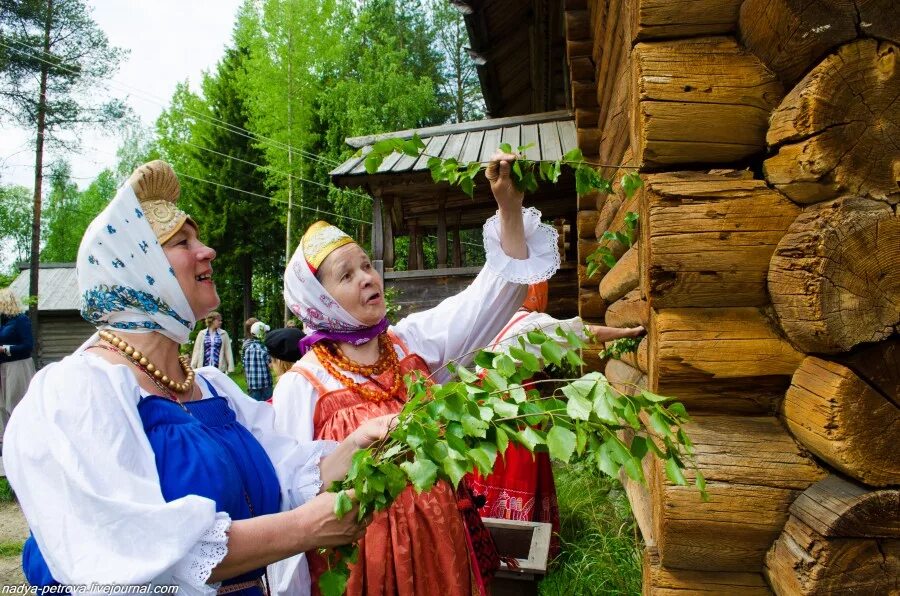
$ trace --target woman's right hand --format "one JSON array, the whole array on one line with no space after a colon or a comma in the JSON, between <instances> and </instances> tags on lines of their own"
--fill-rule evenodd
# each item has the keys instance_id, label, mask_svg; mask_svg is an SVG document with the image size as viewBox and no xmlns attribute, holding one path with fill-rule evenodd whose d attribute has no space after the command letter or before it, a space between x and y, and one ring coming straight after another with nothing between
<instances>
[{"instance_id":1,"label":"woman's right hand","mask_svg":"<svg viewBox=\"0 0 900 596\"><path fill-rule=\"evenodd\" d=\"M371 521L371 515L361 522L357 522L358 504L355 499L355 492L350 490L346 492L354 503L353 508L339 519L335 514L335 505L338 497L338 493L328 492L323 492L293 511L300 518L303 531L308 533L308 538L317 548L339 546L353 543L362 538L368 525Z\"/></svg>"}]
</instances>

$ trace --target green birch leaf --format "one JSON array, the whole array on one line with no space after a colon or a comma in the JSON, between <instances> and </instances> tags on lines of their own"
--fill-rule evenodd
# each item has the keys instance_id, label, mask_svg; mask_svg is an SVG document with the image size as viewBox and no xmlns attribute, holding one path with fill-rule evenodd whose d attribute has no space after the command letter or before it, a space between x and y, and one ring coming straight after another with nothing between
<instances>
[{"instance_id":1,"label":"green birch leaf","mask_svg":"<svg viewBox=\"0 0 900 596\"><path fill-rule=\"evenodd\" d=\"M417 492L420 493L431 488L435 483L437 476L437 466L431 461L427 459L418 459L414 461L403 462L400 466L404 471Z\"/></svg>"},{"instance_id":2,"label":"green birch leaf","mask_svg":"<svg viewBox=\"0 0 900 596\"><path fill-rule=\"evenodd\" d=\"M598 387L598 389L594 392L593 411L602 422L615 425L619 422L617 417L611 407L607 398L606 391L607 387Z\"/></svg>"},{"instance_id":3,"label":"green birch leaf","mask_svg":"<svg viewBox=\"0 0 900 596\"><path fill-rule=\"evenodd\" d=\"M574 148L569 151L563 156L562 161L572 163L580 163L584 161L583 154L579 148Z\"/></svg>"},{"instance_id":4,"label":"green birch leaf","mask_svg":"<svg viewBox=\"0 0 900 596\"><path fill-rule=\"evenodd\" d=\"M525 446L529 451L534 452L536 446L545 444L545 439L533 429L529 426L526 426L523 430L518 431L517 435L521 444Z\"/></svg>"},{"instance_id":5,"label":"green birch leaf","mask_svg":"<svg viewBox=\"0 0 900 596\"><path fill-rule=\"evenodd\" d=\"M379 155L372 153L367 156L364 162L364 166L368 174L375 174L383 161L383 157Z\"/></svg>"},{"instance_id":6,"label":"green birch leaf","mask_svg":"<svg viewBox=\"0 0 900 596\"><path fill-rule=\"evenodd\" d=\"M520 384L509 385L509 393L510 397L513 401L517 403L521 403L525 401L527 397L525 390Z\"/></svg>"},{"instance_id":7,"label":"green birch leaf","mask_svg":"<svg viewBox=\"0 0 900 596\"><path fill-rule=\"evenodd\" d=\"M465 466L463 466L461 462L456 459L450 458L446 458L442 463L444 471L450 480L454 488L458 485L460 481L468 471Z\"/></svg>"},{"instance_id":8,"label":"green birch leaf","mask_svg":"<svg viewBox=\"0 0 900 596\"><path fill-rule=\"evenodd\" d=\"M477 366L483 368L492 368L494 360L500 353L482 349L477 352L474 361Z\"/></svg>"},{"instance_id":9,"label":"green birch leaf","mask_svg":"<svg viewBox=\"0 0 900 596\"><path fill-rule=\"evenodd\" d=\"M595 460L600 471L609 476L617 479L620 466L614 462L606 443L603 443L600 448L596 451Z\"/></svg>"},{"instance_id":10,"label":"green birch leaf","mask_svg":"<svg viewBox=\"0 0 900 596\"><path fill-rule=\"evenodd\" d=\"M531 344L535 345L539 345L549 340L549 337L542 331L528 331L526 335L527 341Z\"/></svg>"},{"instance_id":11,"label":"green birch leaf","mask_svg":"<svg viewBox=\"0 0 900 596\"><path fill-rule=\"evenodd\" d=\"M493 396L489 399L488 403L499 416L503 418L510 418L518 415L518 407L516 403L508 402L496 396ZM522 393L524 398L524 389Z\"/></svg>"},{"instance_id":12,"label":"green birch leaf","mask_svg":"<svg viewBox=\"0 0 900 596\"><path fill-rule=\"evenodd\" d=\"M691 450L693 446L693 443L683 429L679 428L677 432L677 438L678 442L684 446L687 450Z\"/></svg>"},{"instance_id":13,"label":"green birch leaf","mask_svg":"<svg viewBox=\"0 0 900 596\"><path fill-rule=\"evenodd\" d=\"M474 198L474 184L473 179L467 176L460 177L459 183L460 189L470 198Z\"/></svg>"},{"instance_id":14,"label":"green birch leaf","mask_svg":"<svg viewBox=\"0 0 900 596\"><path fill-rule=\"evenodd\" d=\"M527 351L517 347L511 347L509 350L510 355L521 363L524 368L525 368L530 372L535 372L540 370L540 362L536 356Z\"/></svg>"},{"instance_id":15,"label":"green birch leaf","mask_svg":"<svg viewBox=\"0 0 900 596\"><path fill-rule=\"evenodd\" d=\"M334 508L335 516L340 519L353 508L352 502L346 491L342 490L337 495Z\"/></svg>"},{"instance_id":16,"label":"green birch leaf","mask_svg":"<svg viewBox=\"0 0 900 596\"><path fill-rule=\"evenodd\" d=\"M641 461L648 451L647 440L645 437L639 436L634 436L630 446L630 454Z\"/></svg>"},{"instance_id":17,"label":"green birch leaf","mask_svg":"<svg viewBox=\"0 0 900 596\"><path fill-rule=\"evenodd\" d=\"M458 372L460 380L466 383L477 383L479 380L478 376L471 371L464 367L459 367L457 372Z\"/></svg>"},{"instance_id":18,"label":"green birch leaf","mask_svg":"<svg viewBox=\"0 0 900 596\"><path fill-rule=\"evenodd\" d=\"M613 434L608 437L604 443L607 447L614 461L623 464L633 456L625 445L616 435Z\"/></svg>"},{"instance_id":19,"label":"green birch leaf","mask_svg":"<svg viewBox=\"0 0 900 596\"><path fill-rule=\"evenodd\" d=\"M413 157L417 157L420 153L419 149L413 141L409 140L410 141L404 141L401 146L402 148L402 152L407 155Z\"/></svg>"},{"instance_id":20,"label":"green birch leaf","mask_svg":"<svg viewBox=\"0 0 900 596\"><path fill-rule=\"evenodd\" d=\"M585 421L589 420L592 407L590 400L578 394L575 390L571 388L571 384L562 388L563 393L568 399L566 406L566 412L572 419Z\"/></svg>"},{"instance_id":21,"label":"green birch leaf","mask_svg":"<svg viewBox=\"0 0 900 596\"><path fill-rule=\"evenodd\" d=\"M349 579L349 569L342 570L334 569L323 572L318 581L319 590L323 596L343 596L345 592L348 579Z\"/></svg>"},{"instance_id":22,"label":"green birch leaf","mask_svg":"<svg viewBox=\"0 0 900 596\"><path fill-rule=\"evenodd\" d=\"M670 426L666 423L658 412L654 411L650 416L651 427L659 434L670 439L674 439Z\"/></svg>"},{"instance_id":23,"label":"green birch leaf","mask_svg":"<svg viewBox=\"0 0 900 596\"><path fill-rule=\"evenodd\" d=\"M633 457L627 459L622 465L625 470L627 475L633 480L642 484L644 484L645 480L642 467L639 459Z\"/></svg>"},{"instance_id":24,"label":"green birch leaf","mask_svg":"<svg viewBox=\"0 0 900 596\"><path fill-rule=\"evenodd\" d=\"M629 401L623 409L623 417L626 421L635 431L641 428L640 422L632 405Z\"/></svg>"},{"instance_id":25,"label":"green birch leaf","mask_svg":"<svg viewBox=\"0 0 900 596\"><path fill-rule=\"evenodd\" d=\"M567 350L565 356L566 360L571 366L575 367L579 367L585 365L585 363L576 350Z\"/></svg>"},{"instance_id":26,"label":"green birch leaf","mask_svg":"<svg viewBox=\"0 0 900 596\"><path fill-rule=\"evenodd\" d=\"M407 477L401 468L395 464L387 462L379 467L385 476L386 484L387 489L392 499L397 497L407 487Z\"/></svg>"},{"instance_id":27,"label":"green birch leaf","mask_svg":"<svg viewBox=\"0 0 900 596\"><path fill-rule=\"evenodd\" d=\"M516 365L512 358L506 354L500 354L493 359L493 368L502 375L507 378L515 374L516 370Z\"/></svg>"},{"instance_id":28,"label":"green birch leaf","mask_svg":"<svg viewBox=\"0 0 900 596\"><path fill-rule=\"evenodd\" d=\"M576 439L576 452L579 456L583 454L587 443L587 433L581 425L576 423L575 427Z\"/></svg>"},{"instance_id":29,"label":"green birch leaf","mask_svg":"<svg viewBox=\"0 0 900 596\"><path fill-rule=\"evenodd\" d=\"M462 427L466 435L470 437L475 437L482 438L486 436L486 431L488 427L488 424L482 420L474 417L468 414L464 414L461 420Z\"/></svg>"},{"instance_id":30,"label":"green birch leaf","mask_svg":"<svg viewBox=\"0 0 900 596\"><path fill-rule=\"evenodd\" d=\"M557 366L560 366L565 355L565 349L554 341L546 341L541 344L541 353L545 360Z\"/></svg>"},{"instance_id":31,"label":"green birch leaf","mask_svg":"<svg viewBox=\"0 0 900 596\"><path fill-rule=\"evenodd\" d=\"M494 387L499 390L503 391L507 390L508 386L508 381L495 370L487 369L485 373L485 380Z\"/></svg>"},{"instance_id":32,"label":"green birch leaf","mask_svg":"<svg viewBox=\"0 0 900 596\"><path fill-rule=\"evenodd\" d=\"M499 151L505 153L510 154L514 153L513 152L512 146L508 143L501 143L498 148Z\"/></svg>"},{"instance_id":33,"label":"green birch leaf","mask_svg":"<svg viewBox=\"0 0 900 596\"><path fill-rule=\"evenodd\" d=\"M667 406L668 411L675 416L681 421L685 421L689 420L688 414L683 404L679 402L675 402Z\"/></svg>"},{"instance_id":34,"label":"green birch leaf","mask_svg":"<svg viewBox=\"0 0 900 596\"><path fill-rule=\"evenodd\" d=\"M413 138L412 136L412 141L415 147L416 147L420 150L424 150L426 147L425 143L422 140L418 133L414 133Z\"/></svg>"},{"instance_id":35,"label":"green birch leaf","mask_svg":"<svg viewBox=\"0 0 900 596\"><path fill-rule=\"evenodd\" d=\"M495 435L495 442L499 453L505 453L506 450L509 444L509 440L508 435L506 431L499 427L494 427Z\"/></svg>"},{"instance_id":36,"label":"green birch leaf","mask_svg":"<svg viewBox=\"0 0 900 596\"><path fill-rule=\"evenodd\" d=\"M674 484L681 485L686 485L687 483L677 460L673 457L668 457L665 466L666 475Z\"/></svg>"},{"instance_id":37,"label":"green birch leaf","mask_svg":"<svg viewBox=\"0 0 900 596\"><path fill-rule=\"evenodd\" d=\"M656 403L663 402L672 398L661 396L646 390L641 391L641 396L651 402Z\"/></svg>"},{"instance_id":38,"label":"green birch leaf","mask_svg":"<svg viewBox=\"0 0 900 596\"><path fill-rule=\"evenodd\" d=\"M553 426L547 434L546 441L549 450L550 456L561 461L568 463L575 448L576 444L576 434L569 430L558 426Z\"/></svg>"}]
</instances>

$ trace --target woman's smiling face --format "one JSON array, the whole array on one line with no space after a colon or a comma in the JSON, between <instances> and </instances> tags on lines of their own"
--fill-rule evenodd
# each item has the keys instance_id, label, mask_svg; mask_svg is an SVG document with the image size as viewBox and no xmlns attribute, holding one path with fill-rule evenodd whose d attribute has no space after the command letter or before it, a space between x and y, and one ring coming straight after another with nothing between
<instances>
[{"instance_id":1,"label":"woman's smiling face","mask_svg":"<svg viewBox=\"0 0 900 596\"><path fill-rule=\"evenodd\" d=\"M324 259L316 274L323 286L342 308L364 325L371 326L378 324L385 316L386 310L383 293L383 282L364 250L353 242L336 249Z\"/></svg>"},{"instance_id":2,"label":"woman's smiling face","mask_svg":"<svg viewBox=\"0 0 900 596\"><path fill-rule=\"evenodd\" d=\"M201 319L218 306L220 301L215 284L212 280L212 271L211 262L217 256L215 251L201 242L193 225L187 223L162 246L166 256L175 273L176 278L196 318Z\"/></svg>"}]
</instances>

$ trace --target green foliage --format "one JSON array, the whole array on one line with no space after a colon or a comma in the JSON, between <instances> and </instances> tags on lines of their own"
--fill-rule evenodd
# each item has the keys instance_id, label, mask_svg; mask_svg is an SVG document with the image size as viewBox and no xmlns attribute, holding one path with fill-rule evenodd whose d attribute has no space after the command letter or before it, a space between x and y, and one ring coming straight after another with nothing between
<instances>
[{"instance_id":1,"label":"green foliage","mask_svg":"<svg viewBox=\"0 0 900 596\"><path fill-rule=\"evenodd\" d=\"M526 193L532 193L537 190L540 182L556 183L564 165L572 169L574 173L577 195L582 196L590 192L613 193L612 181L601 176L597 169L587 162L578 148L573 149L557 160L534 161L525 157L532 145L523 145L514 149L507 143L502 143L498 148L501 152L518 155L511 167L511 176L518 189ZM435 183L444 182L459 188L469 196L473 196L476 177L485 164L478 162L459 163L455 158L443 158L428 154L418 134L414 133L411 139L394 138L377 141L366 154L364 162L367 172L375 173L386 158L394 153L428 158L426 162ZM632 192L642 184L638 175L633 173L624 175L622 184Z\"/></svg>"},{"instance_id":2,"label":"green foliage","mask_svg":"<svg viewBox=\"0 0 900 596\"><path fill-rule=\"evenodd\" d=\"M31 206L32 197L31 193L27 188L20 186L0 186L0 247L2 247L2 256L0 256L0 267L9 267L17 261L28 259L30 250L32 213Z\"/></svg>"},{"instance_id":3,"label":"green foliage","mask_svg":"<svg viewBox=\"0 0 900 596\"><path fill-rule=\"evenodd\" d=\"M92 19L91 10L83 0L56 0L52 2L0 2L0 37L5 45L0 51L0 88L10 90L0 94L0 118L8 118L24 127L38 129L38 113L43 112L46 141L59 142L53 135L55 131L89 123L92 127L111 126L127 115L127 107L117 99L98 104L97 99L103 96L104 81L114 74L127 52L110 46L105 34ZM42 97L40 83L42 76L46 76L46 92Z\"/></svg>"},{"instance_id":4,"label":"green foliage","mask_svg":"<svg viewBox=\"0 0 900 596\"><path fill-rule=\"evenodd\" d=\"M599 358L611 358L620 359L623 354L635 352L641 340L638 338L627 337L618 339L617 339L607 343L607 347L602 350L599 354Z\"/></svg>"},{"instance_id":5,"label":"green foliage","mask_svg":"<svg viewBox=\"0 0 900 596\"><path fill-rule=\"evenodd\" d=\"M452 122L459 122L483 119L485 108L475 63L467 50L470 44L463 14L447 0L429 0L428 9L434 46L442 60L443 80L438 82L438 91L437 98L440 104L449 114Z\"/></svg>"},{"instance_id":6,"label":"green foliage","mask_svg":"<svg viewBox=\"0 0 900 596\"><path fill-rule=\"evenodd\" d=\"M0 479L0 502L12 502L16 500L15 494L8 480L4 475Z\"/></svg>"},{"instance_id":7,"label":"green foliage","mask_svg":"<svg viewBox=\"0 0 900 596\"><path fill-rule=\"evenodd\" d=\"M539 583L539 592L542 596L597 595L639 595L641 590L641 548L627 496L618 481L605 476L594 474L588 461L569 464L554 464L554 474L560 519L560 538L561 552L550 564L549 574Z\"/></svg>"},{"instance_id":8,"label":"green foliage","mask_svg":"<svg viewBox=\"0 0 900 596\"><path fill-rule=\"evenodd\" d=\"M396 324L399 319L400 312L402 308L400 304L397 304L397 301L400 297L401 292L398 288L393 286L384 288L384 299L386 307L386 316L392 324Z\"/></svg>"},{"instance_id":9,"label":"green foliage","mask_svg":"<svg viewBox=\"0 0 900 596\"><path fill-rule=\"evenodd\" d=\"M600 239L602 241L618 242L626 249L631 248L636 240L636 228L639 217L636 212L626 212L624 219L624 232L619 231L613 232L608 230L604 232ZM599 247L587 257L587 274L589 278L594 276L600 269L602 264L610 270L618 261L609 245ZM623 188L625 178L635 174L626 174L623 178ZM638 179L637 188L643 183Z\"/></svg>"},{"instance_id":10,"label":"green foliage","mask_svg":"<svg viewBox=\"0 0 900 596\"><path fill-rule=\"evenodd\" d=\"M503 453L510 442L522 445L530 451L548 451L552 458L563 462L580 461L615 479L622 470L636 482L645 483L641 461L646 454L665 460L666 474L673 483L685 484L683 469L693 463L693 446L681 427L688 419L684 407L646 390L632 397L619 392L598 372L588 373L575 380L551 379L530 382L543 390L523 388L544 367L540 360L521 356L528 344L539 347L544 360L558 366L575 358L583 343L577 336L558 330L553 336L536 330L519 339L522 350L509 356L482 350L474 358L483 371L482 378L464 367L452 367L459 380L437 385L420 376L406 378L409 400L398 415L396 427L385 440L355 454L346 478L331 488L337 491L354 489L359 503L359 519L389 506L409 483L419 492L431 489L437 481L444 480L455 486L466 472L476 469L485 474L490 474L497 456ZM339 559L331 570L337 573L350 573ZM337 591L329 592L320 584L325 596L337 595ZM345 507L339 505L335 514L343 514Z\"/></svg>"},{"instance_id":11,"label":"green foliage","mask_svg":"<svg viewBox=\"0 0 900 596\"><path fill-rule=\"evenodd\" d=\"M64 163L56 163L51 167L50 188L45 215L46 231L45 236L46 240L40 256L42 262L72 262L76 260L78 249L84 233L92 220L105 207L116 193L116 178L111 170L103 170L85 191L78 191L77 186L70 180L70 167Z\"/></svg>"},{"instance_id":12,"label":"green foliage","mask_svg":"<svg viewBox=\"0 0 900 596\"><path fill-rule=\"evenodd\" d=\"M21 556L24 546L24 542L0 542L0 557L14 557Z\"/></svg>"}]
</instances>

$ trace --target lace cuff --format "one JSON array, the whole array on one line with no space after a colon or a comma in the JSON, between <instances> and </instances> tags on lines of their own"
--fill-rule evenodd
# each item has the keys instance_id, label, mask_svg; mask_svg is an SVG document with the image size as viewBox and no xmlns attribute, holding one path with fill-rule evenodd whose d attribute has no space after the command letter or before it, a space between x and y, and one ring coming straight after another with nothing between
<instances>
[{"instance_id":1,"label":"lace cuff","mask_svg":"<svg viewBox=\"0 0 900 596\"><path fill-rule=\"evenodd\" d=\"M181 584L186 584L196 590L198 594L215 595L220 583L211 584L207 583L212 571L225 557L228 551L227 544L228 538L227 533L230 528L232 521L229 515L224 512L217 512L214 522L201 538L181 560L172 569L174 578Z\"/></svg>"},{"instance_id":2,"label":"lace cuff","mask_svg":"<svg viewBox=\"0 0 900 596\"><path fill-rule=\"evenodd\" d=\"M483 234L486 253L486 266L507 282L527 285L547 280L555 274L561 263L558 245L558 234L555 228L540 222L541 214L535 207L523 208L523 219L528 255L527 259L515 259L506 255L501 246L500 237L500 223L498 213L491 217L484 224Z\"/></svg>"},{"instance_id":3,"label":"lace cuff","mask_svg":"<svg viewBox=\"0 0 900 596\"><path fill-rule=\"evenodd\" d=\"M323 441L313 441L309 443L311 451L303 464L297 471L294 477L293 488L289 490L291 508L295 508L309 501L321 492L322 485L320 464L321 460L333 452L338 446L338 442L321 440Z\"/></svg>"}]
</instances>

